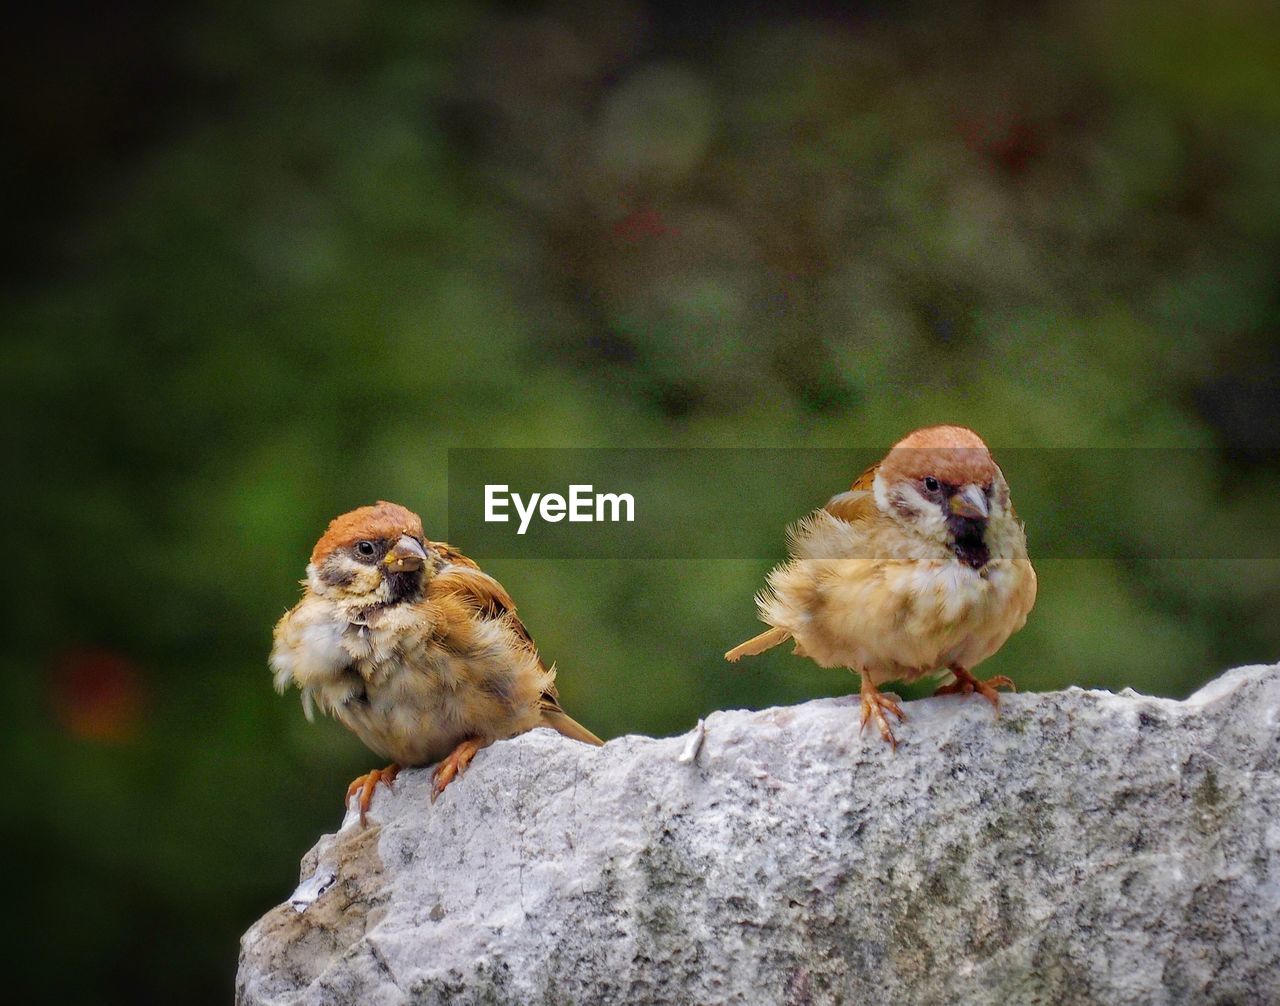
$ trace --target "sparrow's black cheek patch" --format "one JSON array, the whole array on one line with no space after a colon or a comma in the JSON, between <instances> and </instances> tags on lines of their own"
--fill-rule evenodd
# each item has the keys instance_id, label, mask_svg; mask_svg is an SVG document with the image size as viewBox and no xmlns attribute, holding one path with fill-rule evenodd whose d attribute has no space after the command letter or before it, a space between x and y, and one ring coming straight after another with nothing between
<instances>
[{"instance_id":1,"label":"sparrow's black cheek patch","mask_svg":"<svg viewBox=\"0 0 1280 1006\"><path fill-rule=\"evenodd\" d=\"M328 586L345 587L351 584L354 578L354 573L337 562L330 561L321 566L319 573L321 581Z\"/></svg>"}]
</instances>

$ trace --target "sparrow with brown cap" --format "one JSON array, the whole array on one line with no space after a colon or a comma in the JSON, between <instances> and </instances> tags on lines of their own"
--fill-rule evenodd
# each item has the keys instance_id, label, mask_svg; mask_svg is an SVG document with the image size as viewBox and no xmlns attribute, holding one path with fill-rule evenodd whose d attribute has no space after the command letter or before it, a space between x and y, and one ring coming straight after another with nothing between
<instances>
[{"instance_id":1,"label":"sparrow with brown cap","mask_svg":"<svg viewBox=\"0 0 1280 1006\"><path fill-rule=\"evenodd\" d=\"M355 779L348 790L348 799L357 793L362 824L379 781L389 785L402 767L434 764L433 801L485 745L546 725L567 737L593 745L603 742L561 710L554 685L555 669L544 664L506 589L455 548L425 538L419 516L394 503L381 502L336 517L316 544L307 567L303 598L276 624L270 661L278 691L297 685L309 718L315 705L354 732L369 749L393 764Z\"/></svg>"},{"instance_id":2,"label":"sparrow with brown cap","mask_svg":"<svg viewBox=\"0 0 1280 1006\"><path fill-rule=\"evenodd\" d=\"M1005 675L979 681L971 672L1024 624L1036 597L1037 579L1027 554L1025 532L1013 509L1006 479L983 441L974 431L953 425L919 429L896 443L883 460L867 470L845 491L788 530L790 559L770 572L766 587L757 597L759 616L771 628L725 653L730 662L794 639L796 652L825 667L845 667L859 673L863 727L873 718L885 740L897 746L886 713L906 720L897 697L880 693L878 685L950 673L954 680L936 693L980 693L998 709L997 688L1014 686Z\"/></svg>"}]
</instances>

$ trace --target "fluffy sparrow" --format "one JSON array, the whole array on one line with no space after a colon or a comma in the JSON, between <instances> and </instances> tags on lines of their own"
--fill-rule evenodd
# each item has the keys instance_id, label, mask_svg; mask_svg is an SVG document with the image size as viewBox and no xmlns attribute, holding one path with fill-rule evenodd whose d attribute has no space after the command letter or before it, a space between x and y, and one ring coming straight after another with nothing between
<instances>
[{"instance_id":1,"label":"fluffy sparrow","mask_svg":"<svg viewBox=\"0 0 1280 1006\"><path fill-rule=\"evenodd\" d=\"M790 560L770 572L766 588L757 597L759 616L771 628L725 653L730 662L794 639L796 652L825 667L847 667L861 674L861 726L874 718L884 740L897 747L885 713L906 720L897 698L877 691L881 682L950 673L954 680L937 693L980 693L998 709L997 687L1014 685L1006 676L980 681L970 672L1024 625L1036 597L1037 579L1027 554L1024 530L1014 513L1006 480L980 436L960 426L935 426L914 431L895 445L881 462L864 472L848 490L788 530Z\"/></svg>"},{"instance_id":2,"label":"fluffy sparrow","mask_svg":"<svg viewBox=\"0 0 1280 1006\"><path fill-rule=\"evenodd\" d=\"M426 540L419 516L396 504L381 501L334 518L312 552L301 601L276 624L270 661L278 691L297 684L309 719L316 705L354 732L375 753L393 764L355 779L346 798L358 793L362 825L378 782L389 785L402 767L434 763L433 801L485 745L546 725L573 739L599 746L602 741L567 715L558 705L554 669L545 666L509 595L499 583L450 545Z\"/></svg>"}]
</instances>

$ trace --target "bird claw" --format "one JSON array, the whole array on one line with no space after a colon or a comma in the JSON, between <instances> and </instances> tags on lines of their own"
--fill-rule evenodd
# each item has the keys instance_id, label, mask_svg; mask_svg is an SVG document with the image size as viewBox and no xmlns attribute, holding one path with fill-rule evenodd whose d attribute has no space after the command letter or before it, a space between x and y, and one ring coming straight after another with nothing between
<instances>
[{"instance_id":1,"label":"bird claw","mask_svg":"<svg viewBox=\"0 0 1280 1006\"><path fill-rule=\"evenodd\" d=\"M868 722L874 718L883 740L889 743L892 749L896 751L897 742L885 714L886 711L897 717L900 722L905 722L907 718L896 695L880 693L864 676L861 694L861 707L860 732L864 731Z\"/></svg>"},{"instance_id":2,"label":"bird claw","mask_svg":"<svg viewBox=\"0 0 1280 1006\"><path fill-rule=\"evenodd\" d=\"M487 743L475 738L469 738L459 743L452 752L437 764L432 775L431 801L433 804L448 785L457 777L463 775L478 751L485 747Z\"/></svg>"},{"instance_id":3,"label":"bird claw","mask_svg":"<svg viewBox=\"0 0 1280 1006\"><path fill-rule=\"evenodd\" d=\"M349 803L352 797L358 793L360 797L358 805L361 828L367 826L367 813L370 807L374 792L379 782L384 783L388 789L392 789L392 784L400 770L400 766L394 763L382 769L376 769L356 778L350 785L343 803Z\"/></svg>"},{"instance_id":4,"label":"bird claw","mask_svg":"<svg viewBox=\"0 0 1280 1006\"><path fill-rule=\"evenodd\" d=\"M966 695L976 692L992 704L998 717L999 711L999 695L996 689L1004 687L1016 692L1015 683L1008 676L1000 675L984 680L975 679L967 670L957 667L950 668L956 680L950 684L939 687L933 695L962 694Z\"/></svg>"}]
</instances>

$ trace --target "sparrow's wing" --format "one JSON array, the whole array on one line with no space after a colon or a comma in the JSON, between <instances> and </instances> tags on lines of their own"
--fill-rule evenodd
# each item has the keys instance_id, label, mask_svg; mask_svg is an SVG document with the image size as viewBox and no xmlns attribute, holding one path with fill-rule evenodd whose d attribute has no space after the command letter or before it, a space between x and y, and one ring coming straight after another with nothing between
<instances>
[{"instance_id":1,"label":"sparrow's wing","mask_svg":"<svg viewBox=\"0 0 1280 1006\"><path fill-rule=\"evenodd\" d=\"M849 491L837 494L822 508L834 516L849 523L855 523L873 516L877 513L873 490L874 480L879 468L879 462L865 470L854 482Z\"/></svg>"},{"instance_id":2,"label":"sparrow's wing","mask_svg":"<svg viewBox=\"0 0 1280 1006\"><path fill-rule=\"evenodd\" d=\"M880 465L879 461L865 470L855 481L851 487L851 491L872 491L874 480L878 472Z\"/></svg>"},{"instance_id":3,"label":"sparrow's wing","mask_svg":"<svg viewBox=\"0 0 1280 1006\"><path fill-rule=\"evenodd\" d=\"M862 473L854 483L851 490L838 494L829 501L823 509L832 516L851 524L874 517L878 512L871 489L879 466L877 463ZM781 628L773 627L727 651L724 656L729 662L737 662L741 657L759 654L792 638L790 632ZM814 519L814 514L788 529L789 550L794 554L803 547L801 543L806 541L814 527L822 522Z\"/></svg>"},{"instance_id":4,"label":"sparrow's wing","mask_svg":"<svg viewBox=\"0 0 1280 1006\"><path fill-rule=\"evenodd\" d=\"M439 553L443 561L441 568L428 582L428 593L440 595L460 595L475 605L480 616L489 619L503 618L530 647L534 647L533 639L517 615L515 603L502 585L494 578L480 569L476 563L451 546L444 543L432 543L432 547Z\"/></svg>"},{"instance_id":5,"label":"sparrow's wing","mask_svg":"<svg viewBox=\"0 0 1280 1006\"><path fill-rule=\"evenodd\" d=\"M851 524L872 518L879 513L872 491L854 489L836 495L826 503L823 509L834 517Z\"/></svg>"},{"instance_id":6,"label":"sparrow's wing","mask_svg":"<svg viewBox=\"0 0 1280 1006\"><path fill-rule=\"evenodd\" d=\"M475 562L453 548L442 543L434 543L445 561L439 572L429 582L428 592L462 596L474 604L481 618L503 619L535 653L536 647L529 632L517 615L514 602L503 586L493 577L479 569ZM549 685L539 698L539 710L541 723L572 739L597 746L603 745L603 741L564 712L560 706L554 685Z\"/></svg>"}]
</instances>

